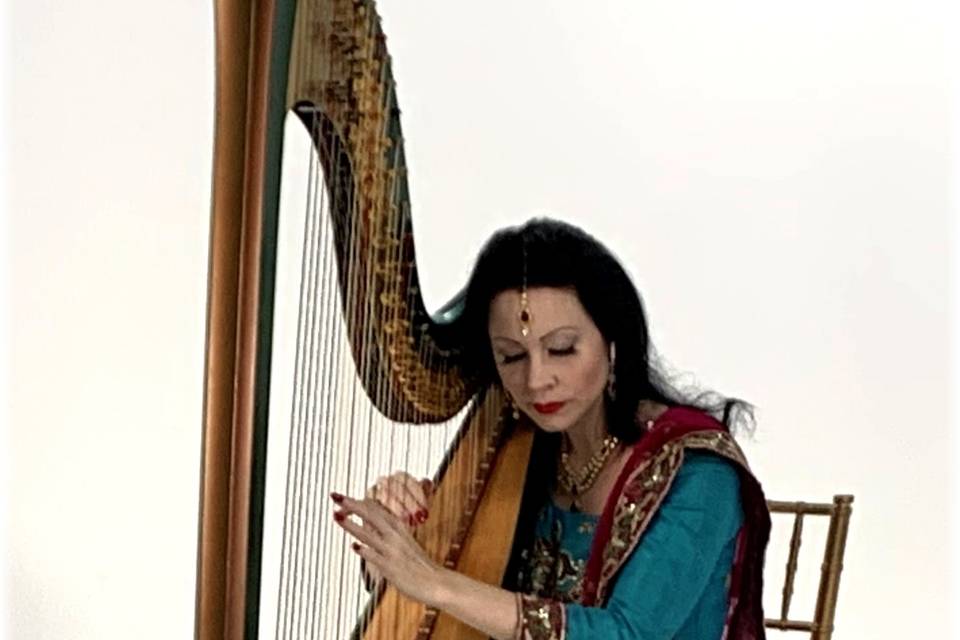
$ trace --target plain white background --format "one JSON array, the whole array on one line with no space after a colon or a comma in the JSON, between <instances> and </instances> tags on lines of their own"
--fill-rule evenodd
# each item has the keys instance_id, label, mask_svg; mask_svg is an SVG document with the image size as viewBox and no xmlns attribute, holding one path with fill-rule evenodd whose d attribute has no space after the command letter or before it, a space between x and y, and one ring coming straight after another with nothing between
<instances>
[{"instance_id":1,"label":"plain white background","mask_svg":"<svg viewBox=\"0 0 960 640\"><path fill-rule=\"evenodd\" d=\"M429 306L437 307L459 288L483 239L495 228L544 213L574 221L596 234L621 257L645 298L657 347L680 373L758 404L759 428L744 445L770 497L824 500L837 491L857 494L837 620L836 638L948 637L957 632L949 612L959 593L950 580L951 507L956 505L956 413L950 408L955 290L957 76L948 63L958 13L948 2L634 2L381 0L380 5L398 78L422 275ZM212 132L213 15L208 3L183 0L156 3L31 1L7 5L3 69L7 240L0 287L9 334L0 471L8 633L11 638L184 638L192 635L206 253Z\"/></svg>"}]
</instances>

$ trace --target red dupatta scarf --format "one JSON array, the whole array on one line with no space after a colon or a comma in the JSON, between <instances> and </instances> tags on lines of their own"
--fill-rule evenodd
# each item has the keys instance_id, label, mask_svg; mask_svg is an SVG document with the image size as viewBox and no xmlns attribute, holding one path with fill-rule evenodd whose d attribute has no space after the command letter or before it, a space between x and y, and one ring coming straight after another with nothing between
<instances>
[{"instance_id":1,"label":"red dupatta scarf","mask_svg":"<svg viewBox=\"0 0 960 640\"><path fill-rule=\"evenodd\" d=\"M612 490L598 524L585 573L583 604L597 606L606 602L613 579L639 542L669 490L688 449L706 450L726 458L737 467L741 482L741 496L745 519L739 535L732 575L726 637L738 640L754 640L764 638L762 606L762 580L763 558L770 530L770 519L761 487L750 471L742 452L723 424L703 412L683 407L673 407L663 413L634 447L633 452Z\"/></svg>"},{"instance_id":2,"label":"red dupatta scarf","mask_svg":"<svg viewBox=\"0 0 960 640\"><path fill-rule=\"evenodd\" d=\"M751 473L742 452L723 424L701 411L684 407L672 407L662 414L634 446L632 454L617 480L598 522L584 576L582 604L589 606L604 606L619 571L637 546L668 492L688 450L705 450L721 456L733 463L739 472L744 522L739 534L730 584L728 613L724 637L731 640L761 640L765 638L762 605L762 578L763 560L770 529L770 519L762 489ZM561 604L530 596L520 598L521 638L563 638L564 614Z\"/></svg>"}]
</instances>

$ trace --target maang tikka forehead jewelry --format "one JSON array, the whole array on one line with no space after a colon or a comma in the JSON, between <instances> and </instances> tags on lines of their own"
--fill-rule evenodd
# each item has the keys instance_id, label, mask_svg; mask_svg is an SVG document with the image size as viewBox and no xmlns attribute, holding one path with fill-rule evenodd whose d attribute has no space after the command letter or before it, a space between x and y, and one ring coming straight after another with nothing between
<instances>
[{"instance_id":1,"label":"maang tikka forehead jewelry","mask_svg":"<svg viewBox=\"0 0 960 640\"><path fill-rule=\"evenodd\" d=\"M518 316L520 324L521 333L525 338L530 332L530 322L532 318L529 308L526 288L521 290L520 305L520 310Z\"/></svg>"},{"instance_id":2,"label":"maang tikka forehead jewelry","mask_svg":"<svg viewBox=\"0 0 960 640\"><path fill-rule=\"evenodd\" d=\"M529 335L530 331L530 324L532 321L532 315L529 308L529 304L527 286L527 258L526 241L525 237L521 236L522 244L522 282L520 296L520 310L518 316L520 324L521 334L525 337Z\"/></svg>"}]
</instances>

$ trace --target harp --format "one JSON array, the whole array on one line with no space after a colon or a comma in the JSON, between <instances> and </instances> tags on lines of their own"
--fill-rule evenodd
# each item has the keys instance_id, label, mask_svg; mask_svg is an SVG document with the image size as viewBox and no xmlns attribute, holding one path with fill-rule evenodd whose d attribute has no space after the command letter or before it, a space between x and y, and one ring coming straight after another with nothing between
<instances>
[{"instance_id":1,"label":"harp","mask_svg":"<svg viewBox=\"0 0 960 640\"><path fill-rule=\"evenodd\" d=\"M359 561L345 550L344 534L332 526L327 495L332 489L355 493L405 455L435 466L431 518L416 533L423 546L439 562L490 583L500 583L510 550L532 439L531 429L511 423L498 388L474 388L461 374L456 303L434 318L425 310L419 291L397 99L385 39L372 0L216 0L216 113L209 271L196 617L197 638L479 638L480 634L381 585L370 594L360 590ZM286 223L278 213L281 187L285 182L284 135L292 127L308 136L307 192L299 241L298 310L289 321L277 317ZM280 335L294 335L287 396L278 401ZM422 433L432 435L433 460L423 457ZM273 482L274 457L285 471ZM280 511L273 508L273 494L282 495ZM444 429L431 424L450 420L454 426ZM274 415L281 404L290 411Z\"/></svg>"}]
</instances>

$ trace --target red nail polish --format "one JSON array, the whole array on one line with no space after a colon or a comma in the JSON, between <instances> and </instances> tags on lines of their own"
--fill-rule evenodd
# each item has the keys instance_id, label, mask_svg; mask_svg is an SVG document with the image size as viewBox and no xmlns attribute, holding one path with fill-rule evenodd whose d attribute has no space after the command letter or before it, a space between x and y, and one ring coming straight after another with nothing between
<instances>
[{"instance_id":1,"label":"red nail polish","mask_svg":"<svg viewBox=\"0 0 960 640\"><path fill-rule=\"evenodd\" d=\"M427 521L429 513L427 510L423 509L417 512L417 519L420 523L424 523Z\"/></svg>"},{"instance_id":2,"label":"red nail polish","mask_svg":"<svg viewBox=\"0 0 960 640\"><path fill-rule=\"evenodd\" d=\"M358 543L354 542L351 546L354 552L359 552L361 548L361 545Z\"/></svg>"},{"instance_id":3,"label":"red nail polish","mask_svg":"<svg viewBox=\"0 0 960 640\"><path fill-rule=\"evenodd\" d=\"M333 501L338 504L343 502L345 496L339 493L334 492L330 494L330 496Z\"/></svg>"},{"instance_id":4,"label":"red nail polish","mask_svg":"<svg viewBox=\"0 0 960 640\"><path fill-rule=\"evenodd\" d=\"M414 514L410 514L407 519L408 525L412 526L416 526L418 521L418 517Z\"/></svg>"},{"instance_id":5,"label":"red nail polish","mask_svg":"<svg viewBox=\"0 0 960 640\"><path fill-rule=\"evenodd\" d=\"M342 512L335 512L333 515L335 521L339 522L343 522L345 519L345 514Z\"/></svg>"}]
</instances>

